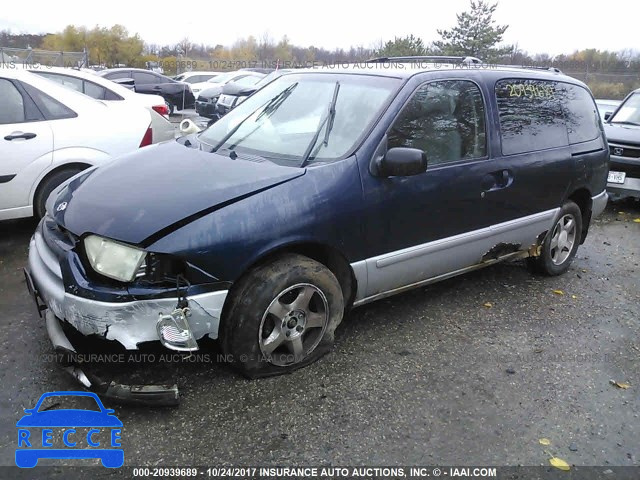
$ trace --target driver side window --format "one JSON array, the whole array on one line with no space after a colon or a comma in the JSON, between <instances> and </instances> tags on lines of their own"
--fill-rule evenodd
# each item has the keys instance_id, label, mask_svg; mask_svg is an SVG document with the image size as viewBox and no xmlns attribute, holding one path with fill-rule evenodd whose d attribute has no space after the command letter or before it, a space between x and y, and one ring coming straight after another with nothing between
<instances>
[{"instance_id":1,"label":"driver side window","mask_svg":"<svg viewBox=\"0 0 640 480\"><path fill-rule=\"evenodd\" d=\"M484 103L478 86L472 82L462 80L432 81L420 87L406 105L397 118L388 133L388 148L399 147L416 148L425 151L429 165L437 165L467 159L486 157L486 136Z\"/></svg>"}]
</instances>

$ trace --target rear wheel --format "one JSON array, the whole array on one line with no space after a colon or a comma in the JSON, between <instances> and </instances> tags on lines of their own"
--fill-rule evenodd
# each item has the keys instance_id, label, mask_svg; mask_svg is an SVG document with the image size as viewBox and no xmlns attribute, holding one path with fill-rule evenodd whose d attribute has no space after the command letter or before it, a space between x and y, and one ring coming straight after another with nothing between
<instances>
[{"instance_id":1,"label":"rear wheel","mask_svg":"<svg viewBox=\"0 0 640 480\"><path fill-rule=\"evenodd\" d=\"M65 181L83 170L82 168L74 167L75 168L70 168L59 171L46 178L38 187L34 200L34 214L38 219L43 217L46 212L46 202L51 192Z\"/></svg>"},{"instance_id":2,"label":"rear wheel","mask_svg":"<svg viewBox=\"0 0 640 480\"><path fill-rule=\"evenodd\" d=\"M567 201L562 207L558 218L544 240L540 256L527 259L528 265L536 272L551 276L559 275L565 272L569 267L575 256L581 240L582 226L582 217L580 208L572 201Z\"/></svg>"},{"instance_id":3,"label":"rear wheel","mask_svg":"<svg viewBox=\"0 0 640 480\"><path fill-rule=\"evenodd\" d=\"M342 319L344 308L344 302L339 282L327 267L307 257L295 254L287 254L267 264L258 267L240 280L232 293L221 326L220 341L225 354L242 373L251 378L287 373L311 363L329 351L333 343L335 329Z\"/></svg>"}]
</instances>

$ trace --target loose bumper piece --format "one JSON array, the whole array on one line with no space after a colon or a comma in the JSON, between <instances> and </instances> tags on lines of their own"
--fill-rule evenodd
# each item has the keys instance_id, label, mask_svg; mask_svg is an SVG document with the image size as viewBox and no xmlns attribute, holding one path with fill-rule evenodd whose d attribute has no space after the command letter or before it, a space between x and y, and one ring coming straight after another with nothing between
<instances>
[{"instance_id":1,"label":"loose bumper piece","mask_svg":"<svg viewBox=\"0 0 640 480\"><path fill-rule=\"evenodd\" d=\"M190 314L190 308L178 308L168 315L161 314L157 323L157 330L161 343L168 348L179 351L193 351L198 350L198 346L189 326L187 319Z\"/></svg>"},{"instance_id":2,"label":"loose bumper piece","mask_svg":"<svg viewBox=\"0 0 640 480\"><path fill-rule=\"evenodd\" d=\"M104 397L121 403L157 406L175 406L179 404L179 395L177 385L124 385L113 382L106 382L80 368L77 361L77 352L64 333L59 321L51 311L47 310L45 315L47 331L56 352L61 354L61 364L63 368L86 388Z\"/></svg>"}]
</instances>

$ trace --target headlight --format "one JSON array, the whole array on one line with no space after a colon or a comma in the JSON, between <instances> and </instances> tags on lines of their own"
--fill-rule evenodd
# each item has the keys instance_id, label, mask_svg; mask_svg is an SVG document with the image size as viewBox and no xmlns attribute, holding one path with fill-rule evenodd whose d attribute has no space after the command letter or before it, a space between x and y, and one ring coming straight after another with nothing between
<instances>
[{"instance_id":1,"label":"headlight","mask_svg":"<svg viewBox=\"0 0 640 480\"><path fill-rule=\"evenodd\" d=\"M145 251L94 235L91 235L85 238L84 243L85 250L90 264L95 271L103 275L120 281L127 282L134 280L136 274L146 255Z\"/></svg>"}]
</instances>

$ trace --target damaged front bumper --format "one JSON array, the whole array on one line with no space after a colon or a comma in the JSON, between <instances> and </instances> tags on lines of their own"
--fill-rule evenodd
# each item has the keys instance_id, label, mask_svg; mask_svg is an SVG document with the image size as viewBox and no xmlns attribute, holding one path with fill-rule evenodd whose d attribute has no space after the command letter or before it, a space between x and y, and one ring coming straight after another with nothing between
<instances>
[{"instance_id":1,"label":"damaged front bumper","mask_svg":"<svg viewBox=\"0 0 640 480\"><path fill-rule=\"evenodd\" d=\"M87 388L108 398L128 403L163 405L178 405L178 391L176 385L157 385L135 386L103 381L80 368L76 351L64 333L60 322L65 321L84 335L98 335L110 340L116 340L128 350L136 350L141 342L159 341L167 348L180 351L198 350L196 340L206 337L217 338L219 322L227 291L223 290L186 296L186 307L178 309L178 297L114 302L99 301L75 295L68 290L77 291L73 284L65 287L60 260L44 239L41 223L30 241L28 267L25 271L27 285L36 302L39 314L44 310L47 331L55 349L61 359L63 368Z\"/></svg>"},{"instance_id":2,"label":"damaged front bumper","mask_svg":"<svg viewBox=\"0 0 640 480\"><path fill-rule=\"evenodd\" d=\"M98 335L110 340L116 340L128 350L135 350L141 342L160 341L167 347L176 350L186 350L179 345L174 346L172 342L160 336L161 330L158 326L161 316L171 315L175 310L178 303L178 297L116 302L107 302L84 298L66 291L59 261L44 240L40 227L30 241L28 264L35 288L47 308L58 318L67 322L84 335ZM189 312L186 325L193 340L197 340L207 336L213 339L217 338L220 318L228 290L222 290L187 296Z\"/></svg>"},{"instance_id":3,"label":"damaged front bumper","mask_svg":"<svg viewBox=\"0 0 640 480\"><path fill-rule=\"evenodd\" d=\"M61 364L63 368L86 388L105 397L122 403L163 406L174 406L179 404L179 395L177 385L125 385L114 382L106 382L86 371L81 368L77 359L77 352L64 333L59 321L51 311L47 310L45 314L46 328L55 351L61 355Z\"/></svg>"}]
</instances>

